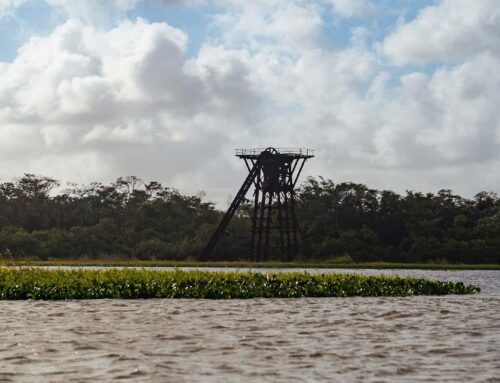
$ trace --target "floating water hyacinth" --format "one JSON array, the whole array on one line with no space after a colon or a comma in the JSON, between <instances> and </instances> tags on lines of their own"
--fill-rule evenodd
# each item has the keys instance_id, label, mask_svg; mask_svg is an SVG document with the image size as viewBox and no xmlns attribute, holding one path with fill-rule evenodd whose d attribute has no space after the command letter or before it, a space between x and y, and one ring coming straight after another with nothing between
<instances>
[{"instance_id":1,"label":"floating water hyacinth","mask_svg":"<svg viewBox=\"0 0 500 383\"><path fill-rule=\"evenodd\" d=\"M211 299L252 298L344 297L355 296L399 296L422 295L469 294L480 292L480 288L470 285L465 285L461 282L450 282L413 278L403 278L396 276L372 276L330 273L322 274L310 274L306 272L282 272L278 273L242 272L185 271L181 270L163 271L140 269L120 269L98 270L79 269L67 270L32 268L17 268L1 267L0 272L0 300L29 299L59 300L72 299L102 299L107 298L120 299L155 298L198 298Z\"/></svg>"}]
</instances>

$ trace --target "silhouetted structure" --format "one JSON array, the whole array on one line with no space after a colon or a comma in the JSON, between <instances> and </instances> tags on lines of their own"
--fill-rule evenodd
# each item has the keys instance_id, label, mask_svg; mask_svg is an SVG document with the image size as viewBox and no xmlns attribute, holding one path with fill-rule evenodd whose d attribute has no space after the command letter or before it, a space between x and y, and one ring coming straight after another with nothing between
<instances>
[{"instance_id":1,"label":"silhouetted structure","mask_svg":"<svg viewBox=\"0 0 500 383\"><path fill-rule=\"evenodd\" d=\"M314 157L314 151L310 149L284 149L269 148L265 149L236 149L236 156L243 159L249 171L248 175L223 218L199 257L201 261L207 260L221 237L238 208L245 199L245 195L253 184L255 188L254 195L254 207L252 217L252 228L251 253L253 261L265 261L271 248L270 241L271 229L277 229L279 244L277 248L281 251L281 259L290 261L296 257L298 251L297 222L295 211L295 185L307 159Z\"/></svg>"}]
</instances>

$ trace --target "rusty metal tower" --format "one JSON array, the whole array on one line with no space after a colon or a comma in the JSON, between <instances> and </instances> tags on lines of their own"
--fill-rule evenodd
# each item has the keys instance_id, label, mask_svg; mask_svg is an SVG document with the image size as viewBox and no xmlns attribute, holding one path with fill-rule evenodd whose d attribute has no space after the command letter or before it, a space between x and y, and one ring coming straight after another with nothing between
<instances>
[{"instance_id":1,"label":"rusty metal tower","mask_svg":"<svg viewBox=\"0 0 500 383\"><path fill-rule=\"evenodd\" d=\"M314 157L314 150L309 149L271 148L263 149L236 149L236 156L244 160L249 173L221 221L200 256L201 261L208 260L219 239L223 234L238 208L245 199L245 196L252 185L254 185L254 205L252 219L251 257L255 262L267 260L271 246L271 231L275 233L282 260L290 261L296 257L298 251L297 224L295 209L295 186L305 163L307 159Z\"/></svg>"}]
</instances>

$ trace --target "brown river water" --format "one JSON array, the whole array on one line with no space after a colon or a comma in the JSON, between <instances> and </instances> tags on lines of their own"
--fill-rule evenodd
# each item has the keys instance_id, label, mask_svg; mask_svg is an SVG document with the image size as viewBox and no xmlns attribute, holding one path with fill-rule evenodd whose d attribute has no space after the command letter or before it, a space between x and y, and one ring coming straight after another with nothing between
<instances>
[{"instance_id":1,"label":"brown river water","mask_svg":"<svg viewBox=\"0 0 500 383\"><path fill-rule=\"evenodd\" d=\"M317 272L335 271L371 274L393 273L446 280L458 280L479 286L484 290L479 294L468 296L439 296L432 297L259 299L241 300L192 300L184 299L45 301L0 301L0 382L330 382L500 382L500 271L338 270L317 270Z\"/></svg>"}]
</instances>

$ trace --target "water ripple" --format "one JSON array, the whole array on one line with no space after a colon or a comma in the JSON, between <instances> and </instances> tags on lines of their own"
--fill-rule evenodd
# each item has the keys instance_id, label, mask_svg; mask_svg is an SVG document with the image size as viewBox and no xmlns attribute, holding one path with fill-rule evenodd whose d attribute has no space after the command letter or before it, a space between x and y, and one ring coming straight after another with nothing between
<instances>
[{"instance_id":1,"label":"water ripple","mask_svg":"<svg viewBox=\"0 0 500 383\"><path fill-rule=\"evenodd\" d=\"M431 271L397 270L398 274L462 281L479 285L484 291L479 295L430 297L262 299L217 301L188 299L69 301L64 302L22 301L0 302L0 382L76 382L120 380L138 382L227 382L244 381L275 382L354 381L441 382L445 381L500 382L500 271ZM370 274L395 272L375 270L358 271Z\"/></svg>"}]
</instances>

